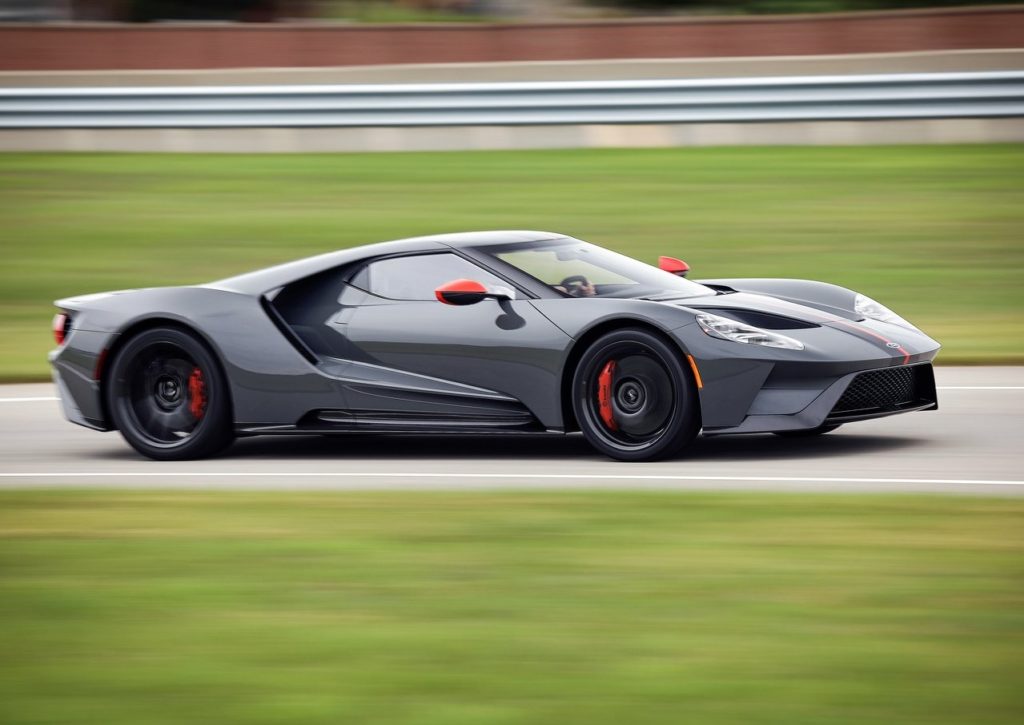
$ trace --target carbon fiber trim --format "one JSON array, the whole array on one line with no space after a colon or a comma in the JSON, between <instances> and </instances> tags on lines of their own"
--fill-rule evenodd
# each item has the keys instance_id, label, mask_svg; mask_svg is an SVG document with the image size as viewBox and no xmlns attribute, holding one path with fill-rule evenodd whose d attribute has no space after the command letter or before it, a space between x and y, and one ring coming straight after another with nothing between
<instances>
[{"instance_id":1,"label":"carbon fiber trim","mask_svg":"<svg viewBox=\"0 0 1024 725\"><path fill-rule=\"evenodd\" d=\"M837 420L897 412L935 402L933 375L930 365L915 365L879 369L863 372L854 377L828 416L828 420Z\"/></svg>"}]
</instances>

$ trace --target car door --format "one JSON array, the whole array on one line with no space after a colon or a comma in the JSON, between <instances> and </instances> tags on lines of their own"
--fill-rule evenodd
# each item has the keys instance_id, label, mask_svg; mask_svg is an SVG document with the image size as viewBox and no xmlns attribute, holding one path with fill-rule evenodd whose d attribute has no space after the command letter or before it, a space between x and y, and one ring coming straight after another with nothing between
<instances>
[{"instance_id":1,"label":"car door","mask_svg":"<svg viewBox=\"0 0 1024 725\"><path fill-rule=\"evenodd\" d=\"M570 338L533 307L522 290L453 251L390 257L370 262L349 280L349 286L361 294L349 296L354 303L330 322L357 352L344 374L346 400L353 411L420 417L427 423L458 418L490 420L513 419L527 412L545 427L561 425L559 391L561 362ZM434 289L456 279L474 279L494 291L508 292L510 300L487 299L472 305L454 306L439 302Z\"/></svg>"}]
</instances>

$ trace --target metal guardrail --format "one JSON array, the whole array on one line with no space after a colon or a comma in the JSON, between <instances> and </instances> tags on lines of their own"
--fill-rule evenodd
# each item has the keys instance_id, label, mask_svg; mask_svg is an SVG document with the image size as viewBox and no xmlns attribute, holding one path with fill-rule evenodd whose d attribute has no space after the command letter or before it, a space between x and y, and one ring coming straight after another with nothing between
<instances>
[{"instance_id":1,"label":"metal guardrail","mask_svg":"<svg viewBox=\"0 0 1024 725\"><path fill-rule=\"evenodd\" d=\"M264 127L344 127L672 123L911 119L1024 116L1024 71L681 80L353 85L107 88L0 88L0 129Z\"/></svg>"}]
</instances>

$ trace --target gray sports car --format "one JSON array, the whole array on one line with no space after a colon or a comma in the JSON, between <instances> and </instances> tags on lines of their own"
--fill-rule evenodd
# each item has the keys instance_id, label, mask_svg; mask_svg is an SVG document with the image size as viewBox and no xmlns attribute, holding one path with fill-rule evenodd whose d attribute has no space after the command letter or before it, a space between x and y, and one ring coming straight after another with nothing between
<instances>
[{"instance_id":1,"label":"gray sports car","mask_svg":"<svg viewBox=\"0 0 1024 725\"><path fill-rule=\"evenodd\" d=\"M64 410L70 421L102 431L117 429L136 450L155 459L183 459L214 455L238 436L266 434L423 433L438 434L581 432L597 450L620 460L641 461L675 455L701 431L706 435L773 432L782 435L819 435L849 422L938 407L932 366L939 344L881 304L851 290L822 282L782 279L688 280L686 263L663 256L658 268L565 235L530 231L499 231L428 236L370 245L304 259L204 285L120 291L60 300L53 326L58 348L49 354Z\"/></svg>"}]
</instances>

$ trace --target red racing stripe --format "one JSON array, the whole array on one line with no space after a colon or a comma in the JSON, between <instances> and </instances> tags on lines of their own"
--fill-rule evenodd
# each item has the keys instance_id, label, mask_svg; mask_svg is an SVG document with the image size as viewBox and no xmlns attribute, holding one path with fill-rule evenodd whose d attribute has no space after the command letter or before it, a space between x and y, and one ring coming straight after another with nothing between
<instances>
[{"instance_id":1,"label":"red racing stripe","mask_svg":"<svg viewBox=\"0 0 1024 725\"><path fill-rule=\"evenodd\" d=\"M856 331L867 335L886 343L886 346L893 341L874 331L842 319L836 319L835 321L848 327ZM901 345L895 348L899 352L904 356L903 364L907 364L910 359L910 353Z\"/></svg>"}]
</instances>

